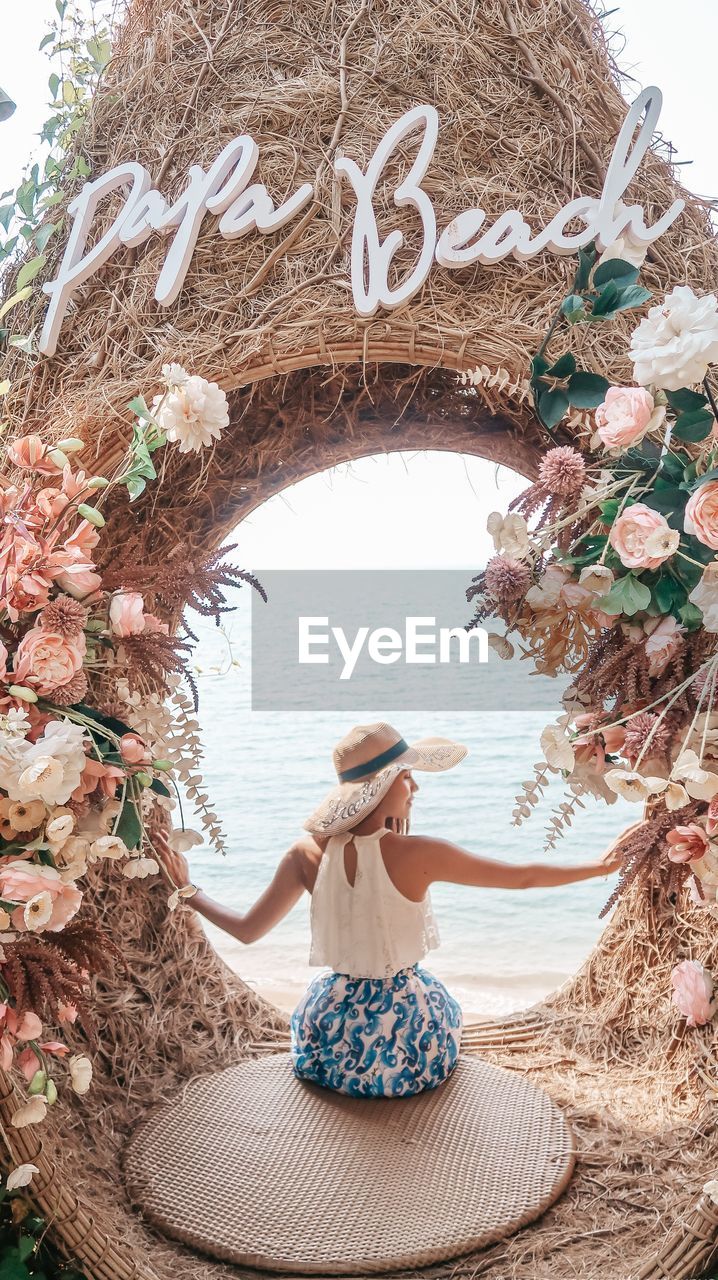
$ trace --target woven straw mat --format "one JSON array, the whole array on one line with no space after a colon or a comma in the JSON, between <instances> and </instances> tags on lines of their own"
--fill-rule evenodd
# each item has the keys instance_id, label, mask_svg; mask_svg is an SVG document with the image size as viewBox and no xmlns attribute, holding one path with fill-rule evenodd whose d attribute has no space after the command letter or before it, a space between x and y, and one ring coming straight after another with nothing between
<instances>
[{"instance_id":1,"label":"woven straw mat","mask_svg":"<svg viewBox=\"0 0 718 1280\"><path fill-rule=\"evenodd\" d=\"M273 1054L188 1080L180 1096L153 1109L133 1132L124 1153L124 1174L133 1205L163 1233L221 1260L267 1269L306 1274L368 1274L419 1266L472 1251L505 1236L539 1216L563 1191L574 1168L573 1140L566 1120L548 1096L520 1075L462 1055L450 1078L437 1088L412 1097L395 1099L353 1099L297 1080L287 1054Z\"/></svg>"}]
</instances>

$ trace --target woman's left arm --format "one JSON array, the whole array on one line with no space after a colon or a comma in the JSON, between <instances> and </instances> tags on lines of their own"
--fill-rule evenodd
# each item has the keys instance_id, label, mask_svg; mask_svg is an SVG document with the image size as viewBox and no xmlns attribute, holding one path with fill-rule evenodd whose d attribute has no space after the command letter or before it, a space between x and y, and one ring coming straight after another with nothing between
<instances>
[{"instance_id":1,"label":"woman's left arm","mask_svg":"<svg viewBox=\"0 0 718 1280\"><path fill-rule=\"evenodd\" d=\"M288 914L307 887L304 864L305 854L300 845L295 845L283 856L269 885L246 913L241 913L210 898L201 890L184 900L212 923L244 944L250 944L266 934ZM180 885L190 880L188 864L183 856L170 849L168 844L161 838L155 841L166 865Z\"/></svg>"}]
</instances>

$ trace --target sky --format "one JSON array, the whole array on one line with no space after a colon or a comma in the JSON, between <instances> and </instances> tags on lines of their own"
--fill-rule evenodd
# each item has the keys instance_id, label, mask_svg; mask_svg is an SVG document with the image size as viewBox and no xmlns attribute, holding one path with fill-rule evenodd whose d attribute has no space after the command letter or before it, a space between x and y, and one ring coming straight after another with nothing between
<instances>
[{"instance_id":1,"label":"sky","mask_svg":"<svg viewBox=\"0 0 718 1280\"><path fill-rule=\"evenodd\" d=\"M505 505L521 487L520 479L482 460L447 454L392 455L363 461L309 479L272 499L245 521L240 531L242 563L254 569L304 567L462 567L482 564L491 547L484 528L488 511ZM679 161L691 161L681 169L684 184L699 195L718 196L718 160L713 122L718 118L718 80L714 66L718 35L718 0L686 0L678 7L673 0L623 0L607 20L608 27L621 33L618 60L622 69L636 78L635 90L656 83L664 94L661 130L675 145ZM17 185L46 114L48 61L37 49L53 7L50 0L29 0L13 9L12 21L0 46L0 86L18 103L15 115L0 126L0 190Z\"/></svg>"}]
</instances>

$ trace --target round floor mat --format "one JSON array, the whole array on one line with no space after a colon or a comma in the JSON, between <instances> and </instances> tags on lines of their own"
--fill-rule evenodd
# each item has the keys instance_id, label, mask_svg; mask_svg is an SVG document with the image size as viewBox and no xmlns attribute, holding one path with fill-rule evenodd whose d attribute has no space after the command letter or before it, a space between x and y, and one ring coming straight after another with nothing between
<instances>
[{"instance_id":1,"label":"round floor mat","mask_svg":"<svg viewBox=\"0 0 718 1280\"><path fill-rule=\"evenodd\" d=\"M367 1274L420 1266L466 1253L500 1239L539 1216L564 1190L574 1166L573 1140L566 1121L548 1095L520 1075L463 1055L449 1079L436 1089L405 1099L352 1099L297 1080L286 1053L246 1061L187 1082L180 1096L155 1108L134 1131L124 1152L124 1175L133 1205L165 1234L217 1258L264 1269L307 1274Z\"/></svg>"}]
</instances>

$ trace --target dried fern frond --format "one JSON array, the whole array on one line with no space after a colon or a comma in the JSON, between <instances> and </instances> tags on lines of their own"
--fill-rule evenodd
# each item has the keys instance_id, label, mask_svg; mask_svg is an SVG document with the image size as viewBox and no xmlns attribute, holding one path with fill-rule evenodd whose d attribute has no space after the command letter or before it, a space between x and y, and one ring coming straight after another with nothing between
<instances>
[{"instance_id":1,"label":"dried fern frond","mask_svg":"<svg viewBox=\"0 0 718 1280\"><path fill-rule=\"evenodd\" d=\"M190 643L160 631L146 630L139 633L123 637L120 652L120 661L124 662L129 686L138 686L138 675L153 688L159 690L166 687L168 676L175 675L183 676L192 690L195 710L198 704L198 692L195 680L187 664L187 659L192 650Z\"/></svg>"},{"instance_id":2,"label":"dried fern frond","mask_svg":"<svg viewBox=\"0 0 718 1280\"><path fill-rule=\"evenodd\" d=\"M258 579L248 572L225 561L224 556L236 549L236 544L219 549L197 564L187 550L180 545L170 557L161 562L143 561L141 542L136 539L126 545L122 558L113 561L103 574L103 584L108 590L127 589L155 597L159 604L170 613L190 608L205 617L213 617L219 626L222 614L232 611L236 606L228 605L225 593L246 584L253 587L266 602L267 596Z\"/></svg>"}]
</instances>

